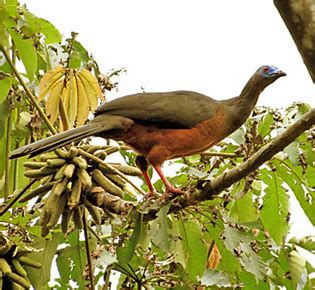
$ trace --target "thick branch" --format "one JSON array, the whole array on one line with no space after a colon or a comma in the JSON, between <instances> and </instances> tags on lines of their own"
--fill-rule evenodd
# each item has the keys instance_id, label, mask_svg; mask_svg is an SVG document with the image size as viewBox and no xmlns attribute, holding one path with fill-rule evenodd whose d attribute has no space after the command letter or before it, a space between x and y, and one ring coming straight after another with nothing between
<instances>
[{"instance_id":1,"label":"thick branch","mask_svg":"<svg viewBox=\"0 0 315 290\"><path fill-rule=\"evenodd\" d=\"M313 108L296 122L289 127L277 137L270 142L255 153L246 161L241 165L231 170L226 172L206 183L203 190L197 191L191 194L188 193L174 199L170 208L170 212L175 212L187 207L212 198L236 182L240 180L259 168L263 164L295 140L301 134L315 124L315 108ZM101 189L101 192L93 193L89 196L89 200L95 205L108 210L113 213L120 214L125 213L133 207L133 204L125 201L119 197L110 195ZM145 217L145 220L150 220L155 218L160 207L148 205Z\"/></svg>"},{"instance_id":2,"label":"thick branch","mask_svg":"<svg viewBox=\"0 0 315 290\"><path fill-rule=\"evenodd\" d=\"M269 160L277 153L282 150L296 139L300 135L306 130L310 128L315 122L315 108L313 108L300 119L288 128L281 134L259 150L255 153L246 161L241 165L215 178L207 183L202 191L192 196L195 201L201 201L206 200L221 192L222 191L243 178L260 167L263 163Z\"/></svg>"},{"instance_id":3,"label":"thick branch","mask_svg":"<svg viewBox=\"0 0 315 290\"><path fill-rule=\"evenodd\" d=\"M289 31L292 36L312 79L315 83L315 53L314 55L315 47L315 27L314 0L274 0L275 5L279 12Z\"/></svg>"}]
</instances>

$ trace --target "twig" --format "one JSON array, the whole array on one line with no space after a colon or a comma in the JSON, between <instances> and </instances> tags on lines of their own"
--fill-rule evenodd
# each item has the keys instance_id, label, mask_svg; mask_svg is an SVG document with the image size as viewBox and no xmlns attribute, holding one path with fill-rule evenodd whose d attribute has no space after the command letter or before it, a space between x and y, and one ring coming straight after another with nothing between
<instances>
[{"instance_id":1,"label":"twig","mask_svg":"<svg viewBox=\"0 0 315 290\"><path fill-rule=\"evenodd\" d=\"M85 210L84 208L82 219L83 223L83 227L85 239L85 245L86 253L89 269L89 274L90 280L91 290L94 290L95 288L94 277L93 272L92 261L91 257L89 244L88 237L88 230L86 218Z\"/></svg>"},{"instance_id":2,"label":"twig","mask_svg":"<svg viewBox=\"0 0 315 290\"><path fill-rule=\"evenodd\" d=\"M7 210L11 208L14 203L17 202L24 193L38 180L36 179L32 179L22 190L22 191L15 196L4 208L0 213L0 217L1 216L5 213L6 213Z\"/></svg>"},{"instance_id":3,"label":"twig","mask_svg":"<svg viewBox=\"0 0 315 290\"><path fill-rule=\"evenodd\" d=\"M244 157L244 154L227 153L221 152L212 152L208 151L207 153L207 151L199 154L202 156L208 156L210 157L215 156L220 157L233 158Z\"/></svg>"},{"instance_id":4,"label":"twig","mask_svg":"<svg viewBox=\"0 0 315 290\"><path fill-rule=\"evenodd\" d=\"M40 115L43 119L51 132L54 134L58 133L57 132L40 106L37 101L35 97L25 83L11 59L8 53L4 47L3 44L0 43L0 48L4 55L6 59L13 71L16 77L24 89L31 101L38 111Z\"/></svg>"},{"instance_id":5,"label":"twig","mask_svg":"<svg viewBox=\"0 0 315 290\"><path fill-rule=\"evenodd\" d=\"M139 187L131 181L123 174L115 168L110 165L99 158L87 152L80 148L79 147L78 152L79 154L93 160L102 165L106 168L112 171L114 175L115 174L118 175L132 186L141 194L146 196L146 192Z\"/></svg>"},{"instance_id":6,"label":"twig","mask_svg":"<svg viewBox=\"0 0 315 290\"><path fill-rule=\"evenodd\" d=\"M8 116L7 123L6 142L5 155L5 172L4 191L4 200L8 200L7 199L10 193L10 161L9 156L11 148L11 144L12 124L12 109L10 105ZM8 101L11 102L11 100Z\"/></svg>"}]
</instances>

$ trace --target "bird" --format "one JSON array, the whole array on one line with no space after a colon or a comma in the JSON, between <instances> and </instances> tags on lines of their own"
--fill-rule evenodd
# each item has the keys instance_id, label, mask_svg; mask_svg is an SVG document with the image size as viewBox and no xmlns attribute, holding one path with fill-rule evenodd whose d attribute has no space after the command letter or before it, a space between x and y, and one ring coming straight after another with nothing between
<instances>
[{"instance_id":1,"label":"bird","mask_svg":"<svg viewBox=\"0 0 315 290\"><path fill-rule=\"evenodd\" d=\"M285 72L272 65L263 65L252 75L242 90L239 96L223 100L217 100L200 93L191 91L151 92L140 93L124 96L105 103L96 109L93 119L82 126L71 129L24 146L13 151L10 155L11 160L29 154L31 157L46 151L50 151L55 149L91 136L96 136L125 142L137 152L136 162L142 173L149 190L147 196L155 196L156 192L148 174L148 169L150 165L155 169L165 186L165 192L172 194L183 194L182 190L173 186L164 175L161 167L166 160L202 153L222 140L238 129L247 119L253 110L262 91L280 77L287 76Z\"/></svg>"}]
</instances>

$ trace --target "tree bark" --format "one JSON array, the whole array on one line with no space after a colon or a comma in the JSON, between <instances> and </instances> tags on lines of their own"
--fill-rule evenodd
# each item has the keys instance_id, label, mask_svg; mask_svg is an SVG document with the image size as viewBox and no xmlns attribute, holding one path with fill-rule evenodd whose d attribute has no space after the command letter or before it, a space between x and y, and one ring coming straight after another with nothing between
<instances>
[{"instance_id":1,"label":"tree bark","mask_svg":"<svg viewBox=\"0 0 315 290\"><path fill-rule=\"evenodd\" d=\"M278 10L290 33L301 55L311 77L314 84L315 82L315 15L315 5L314 0L274 0L274 3Z\"/></svg>"}]
</instances>

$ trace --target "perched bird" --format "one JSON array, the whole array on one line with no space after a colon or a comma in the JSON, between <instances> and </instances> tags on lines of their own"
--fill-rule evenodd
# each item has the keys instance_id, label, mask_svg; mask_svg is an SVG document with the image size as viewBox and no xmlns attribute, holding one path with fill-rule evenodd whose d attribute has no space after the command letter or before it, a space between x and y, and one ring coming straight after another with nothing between
<instances>
[{"instance_id":1,"label":"perched bird","mask_svg":"<svg viewBox=\"0 0 315 290\"><path fill-rule=\"evenodd\" d=\"M202 94L191 91L183 91L148 93L141 93L122 97L106 103L96 110L94 119L83 126L66 131L25 146L13 151L10 156L11 159L29 154L34 155L63 146L90 136L98 136L124 142L134 148L139 155L136 161L142 172L149 189L149 195L154 194L154 188L147 173L148 165L153 165L166 187L166 192L180 193L181 191L170 184L160 168L165 160L201 153L228 136L242 125L251 113L261 92L278 78L287 74L272 65L264 65L257 70L248 81L238 97L219 101Z\"/></svg>"}]
</instances>

